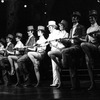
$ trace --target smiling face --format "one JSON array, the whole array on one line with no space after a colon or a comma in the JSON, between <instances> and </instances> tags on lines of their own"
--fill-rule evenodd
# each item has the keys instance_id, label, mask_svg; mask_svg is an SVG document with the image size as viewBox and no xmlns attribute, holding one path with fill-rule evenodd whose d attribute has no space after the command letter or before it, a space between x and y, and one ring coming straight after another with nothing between
<instances>
[{"instance_id":1,"label":"smiling face","mask_svg":"<svg viewBox=\"0 0 100 100\"><path fill-rule=\"evenodd\" d=\"M63 25L61 24L59 24L59 28L60 30L64 30L65 29Z\"/></svg>"},{"instance_id":2,"label":"smiling face","mask_svg":"<svg viewBox=\"0 0 100 100\"><path fill-rule=\"evenodd\" d=\"M91 16L89 18L90 23L93 24L97 21L96 20L95 17Z\"/></svg>"},{"instance_id":3,"label":"smiling face","mask_svg":"<svg viewBox=\"0 0 100 100\"><path fill-rule=\"evenodd\" d=\"M49 26L48 29L52 34L52 31L56 28L53 26Z\"/></svg>"},{"instance_id":4,"label":"smiling face","mask_svg":"<svg viewBox=\"0 0 100 100\"><path fill-rule=\"evenodd\" d=\"M28 36L30 36L34 33L33 32L32 30L28 30L27 32Z\"/></svg>"},{"instance_id":5,"label":"smiling face","mask_svg":"<svg viewBox=\"0 0 100 100\"><path fill-rule=\"evenodd\" d=\"M7 43L9 43L11 40L8 38L6 38Z\"/></svg>"},{"instance_id":6,"label":"smiling face","mask_svg":"<svg viewBox=\"0 0 100 100\"><path fill-rule=\"evenodd\" d=\"M14 38L16 39L16 42L20 41L20 38L18 37Z\"/></svg>"}]
</instances>

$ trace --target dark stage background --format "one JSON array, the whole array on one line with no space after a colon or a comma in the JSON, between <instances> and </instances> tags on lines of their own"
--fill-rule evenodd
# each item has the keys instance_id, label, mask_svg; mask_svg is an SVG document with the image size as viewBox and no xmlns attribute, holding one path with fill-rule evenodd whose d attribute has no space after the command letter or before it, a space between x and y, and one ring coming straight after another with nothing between
<instances>
[{"instance_id":1,"label":"dark stage background","mask_svg":"<svg viewBox=\"0 0 100 100\"><path fill-rule=\"evenodd\" d=\"M71 20L71 16L72 12L77 10L81 12L82 15L81 22L86 28L89 27L88 16L88 11L92 9L96 9L100 16L99 8L100 10L100 3L95 0L5 0L5 2L3 3L0 2L0 37L4 37L9 33L13 34L13 35L17 32L22 32L24 36L22 37L24 37L23 41L25 42L27 37L26 33L27 31L26 29L27 25L34 25L35 27L36 28L38 24L45 25L46 27L48 20L54 20L58 23L63 19L64 19L68 21L68 31L69 31L72 25ZM100 21L100 20L98 20L98 24Z\"/></svg>"}]
</instances>

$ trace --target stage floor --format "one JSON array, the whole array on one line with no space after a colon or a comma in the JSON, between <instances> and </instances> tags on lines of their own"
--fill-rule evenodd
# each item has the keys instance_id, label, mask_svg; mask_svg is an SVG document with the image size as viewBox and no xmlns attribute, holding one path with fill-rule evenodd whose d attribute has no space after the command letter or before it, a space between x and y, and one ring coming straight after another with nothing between
<instances>
[{"instance_id":1,"label":"stage floor","mask_svg":"<svg viewBox=\"0 0 100 100\"><path fill-rule=\"evenodd\" d=\"M96 81L97 88L96 90L88 91L87 88L88 88L90 83L87 81L82 81L81 84L81 89L76 91L77 90L70 90L71 84L70 86L70 82L64 82L66 81L62 82L63 83L62 87L58 89L56 87L52 87L48 86L50 85L50 82L41 82L41 85L38 87L26 87L28 88L23 87L25 88L21 87L20 88L18 87L12 86L8 87L4 86L0 86L0 100L100 100L100 81Z\"/></svg>"}]
</instances>

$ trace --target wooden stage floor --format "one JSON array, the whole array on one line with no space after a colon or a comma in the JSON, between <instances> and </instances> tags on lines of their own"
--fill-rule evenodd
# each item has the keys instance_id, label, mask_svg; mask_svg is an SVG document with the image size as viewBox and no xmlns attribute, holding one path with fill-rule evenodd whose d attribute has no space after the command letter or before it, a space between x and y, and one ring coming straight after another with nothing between
<instances>
[{"instance_id":1,"label":"wooden stage floor","mask_svg":"<svg viewBox=\"0 0 100 100\"><path fill-rule=\"evenodd\" d=\"M48 86L50 85L50 82L41 82L41 85L38 87L28 87L27 88L19 87L21 88L12 86L8 87L4 86L0 86L0 100L100 100L100 81L96 81L97 88L96 90L88 91L87 89L89 86L89 82L87 81L82 81L81 84L81 90L70 90L71 84L70 86L70 82L63 82L63 83L62 87L58 89L56 87L52 87Z\"/></svg>"}]
</instances>

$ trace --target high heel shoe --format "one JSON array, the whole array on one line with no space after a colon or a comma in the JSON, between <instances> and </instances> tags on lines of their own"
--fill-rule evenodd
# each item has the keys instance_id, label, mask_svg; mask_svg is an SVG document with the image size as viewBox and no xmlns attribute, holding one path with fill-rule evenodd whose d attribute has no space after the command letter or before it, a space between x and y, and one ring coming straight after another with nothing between
<instances>
[{"instance_id":1,"label":"high heel shoe","mask_svg":"<svg viewBox=\"0 0 100 100\"><path fill-rule=\"evenodd\" d=\"M88 91L93 90L97 89L96 88L96 84L95 83L91 85L88 89Z\"/></svg>"},{"instance_id":2,"label":"high heel shoe","mask_svg":"<svg viewBox=\"0 0 100 100\"><path fill-rule=\"evenodd\" d=\"M53 87L54 86L56 86L56 84L52 83L54 84L49 85Z\"/></svg>"},{"instance_id":3,"label":"high heel shoe","mask_svg":"<svg viewBox=\"0 0 100 100\"><path fill-rule=\"evenodd\" d=\"M57 84L56 83L56 88L60 88L61 86L61 82L59 80Z\"/></svg>"},{"instance_id":4,"label":"high heel shoe","mask_svg":"<svg viewBox=\"0 0 100 100\"><path fill-rule=\"evenodd\" d=\"M50 86L60 88L61 84L61 82L59 82L55 84L51 84Z\"/></svg>"},{"instance_id":5,"label":"high heel shoe","mask_svg":"<svg viewBox=\"0 0 100 100\"><path fill-rule=\"evenodd\" d=\"M33 87L38 87L39 85L39 81L38 83Z\"/></svg>"}]
</instances>

